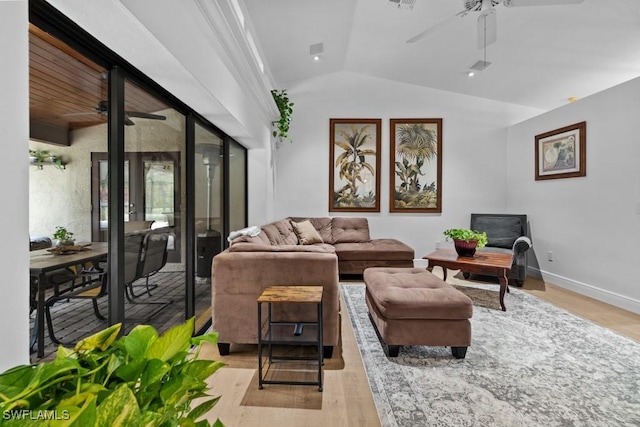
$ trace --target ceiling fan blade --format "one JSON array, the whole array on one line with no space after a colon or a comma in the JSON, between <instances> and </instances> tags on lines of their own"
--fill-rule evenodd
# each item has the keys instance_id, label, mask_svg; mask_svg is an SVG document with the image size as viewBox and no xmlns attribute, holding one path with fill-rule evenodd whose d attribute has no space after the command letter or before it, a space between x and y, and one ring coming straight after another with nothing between
<instances>
[{"instance_id":1,"label":"ceiling fan blade","mask_svg":"<svg viewBox=\"0 0 640 427\"><path fill-rule=\"evenodd\" d=\"M130 111L126 111L126 115L130 117L143 118L147 119L160 120L166 120L166 116L159 115L155 114L140 112Z\"/></svg>"},{"instance_id":2,"label":"ceiling fan blade","mask_svg":"<svg viewBox=\"0 0 640 427\"><path fill-rule=\"evenodd\" d=\"M85 112L67 113L63 114L63 116L75 116L92 115L101 114L101 113L97 111L94 111L90 112Z\"/></svg>"},{"instance_id":3,"label":"ceiling fan blade","mask_svg":"<svg viewBox=\"0 0 640 427\"><path fill-rule=\"evenodd\" d=\"M583 3L584 0L504 0L503 3L505 7L537 6L561 5L578 4Z\"/></svg>"},{"instance_id":4,"label":"ceiling fan blade","mask_svg":"<svg viewBox=\"0 0 640 427\"><path fill-rule=\"evenodd\" d=\"M478 39L478 49L482 49L489 45L493 43L497 40L497 15L494 9L486 13L481 14L478 19L477 31Z\"/></svg>"},{"instance_id":5,"label":"ceiling fan blade","mask_svg":"<svg viewBox=\"0 0 640 427\"><path fill-rule=\"evenodd\" d=\"M129 117L125 116L125 125L127 126L131 126L135 125L135 121L134 123Z\"/></svg>"},{"instance_id":6,"label":"ceiling fan blade","mask_svg":"<svg viewBox=\"0 0 640 427\"><path fill-rule=\"evenodd\" d=\"M470 12L466 9L454 15L449 17L442 21L429 28L413 37L407 40L406 43L413 43L427 37L427 36L443 27L447 25L453 20L458 17L464 17Z\"/></svg>"}]
</instances>

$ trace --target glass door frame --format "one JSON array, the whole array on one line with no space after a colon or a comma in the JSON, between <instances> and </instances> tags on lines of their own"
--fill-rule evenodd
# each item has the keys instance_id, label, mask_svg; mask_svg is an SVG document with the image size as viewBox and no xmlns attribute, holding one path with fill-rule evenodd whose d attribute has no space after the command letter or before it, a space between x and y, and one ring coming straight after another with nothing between
<instances>
[{"instance_id":1,"label":"glass door frame","mask_svg":"<svg viewBox=\"0 0 640 427\"><path fill-rule=\"evenodd\" d=\"M224 209L225 215L223 237L229 234L229 154L228 144L231 138L218 128L95 38L55 8L45 0L29 0L29 21L41 29L51 34L96 63L108 70L108 114L107 131L109 201L108 214L110 219L108 233L108 260L110 272L108 290L109 305L108 316L108 324L124 323L124 218L122 214L124 210L125 110L125 80L131 81L161 100L186 117L186 138L185 145L186 158L181 160L186 170L186 196L184 213L186 217L184 235L185 243L185 284L186 288L185 307L185 318L192 317L195 313L195 265L196 261L195 246L195 197L193 193L195 182L194 170L195 156L195 126L196 120L200 125L221 136L224 142ZM245 198L248 198L248 168L245 162ZM227 240L223 238L223 246L227 246ZM206 326L195 333L202 333Z\"/></svg>"}]
</instances>

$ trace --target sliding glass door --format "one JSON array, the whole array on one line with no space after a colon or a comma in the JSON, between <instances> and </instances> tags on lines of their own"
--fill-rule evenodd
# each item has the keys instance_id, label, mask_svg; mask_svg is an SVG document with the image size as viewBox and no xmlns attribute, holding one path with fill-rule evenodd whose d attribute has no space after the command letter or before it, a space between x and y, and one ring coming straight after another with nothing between
<instances>
[{"instance_id":1,"label":"sliding glass door","mask_svg":"<svg viewBox=\"0 0 640 427\"><path fill-rule=\"evenodd\" d=\"M227 246L226 237L230 231L247 226L247 150L175 97L116 55L45 2L30 1L30 103L31 137L29 144L34 164L30 171L30 233L34 238L51 237L58 226L67 228L79 242L107 248L108 283L106 296L99 300L99 308L110 323L123 322L127 331L137 324L148 323L163 331L191 316L196 316L196 331L202 331L211 320L211 265L213 257ZM81 320L67 323L68 307L63 300L55 305L54 327L64 339L73 341L104 328L105 323L91 316L90 300L87 307L76 306L73 313L81 313ZM140 261L152 252L134 253L129 235L167 234L166 257L160 257L160 266L149 273ZM45 328L43 314L39 309L38 320L33 314L33 324ZM65 324L71 325L67 332L60 326Z\"/></svg>"},{"instance_id":2,"label":"sliding glass door","mask_svg":"<svg viewBox=\"0 0 640 427\"><path fill-rule=\"evenodd\" d=\"M228 228L229 231L241 229L247 226L247 150L237 142L228 138L228 149L229 153L228 160L229 167L228 180L229 192L228 209L229 213Z\"/></svg>"}]
</instances>

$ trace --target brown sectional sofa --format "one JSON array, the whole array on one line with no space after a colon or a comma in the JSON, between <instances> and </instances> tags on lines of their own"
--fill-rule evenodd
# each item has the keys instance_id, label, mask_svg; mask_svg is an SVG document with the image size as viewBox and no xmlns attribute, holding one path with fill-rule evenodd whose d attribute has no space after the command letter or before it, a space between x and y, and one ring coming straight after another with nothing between
<instances>
[{"instance_id":1,"label":"brown sectional sofa","mask_svg":"<svg viewBox=\"0 0 640 427\"><path fill-rule=\"evenodd\" d=\"M370 239L367 219L352 217L329 217L307 218L293 217L280 220L260 227L261 232L256 236L243 235L232 240L230 247L213 258L212 269L212 309L213 329L219 334L218 345L221 356L229 353L231 343L257 344L257 298L266 287L276 285L319 285L324 287L323 302L323 343L325 347L325 357L331 357L332 349L339 341L339 273L350 274L360 274L368 267L413 267L414 251L402 242L392 239ZM285 311L281 305L275 305L278 311L274 311L274 320L309 321L315 317L315 308L288 306ZM324 242L305 245L301 245L291 222L299 223L308 219Z\"/></svg>"}]
</instances>

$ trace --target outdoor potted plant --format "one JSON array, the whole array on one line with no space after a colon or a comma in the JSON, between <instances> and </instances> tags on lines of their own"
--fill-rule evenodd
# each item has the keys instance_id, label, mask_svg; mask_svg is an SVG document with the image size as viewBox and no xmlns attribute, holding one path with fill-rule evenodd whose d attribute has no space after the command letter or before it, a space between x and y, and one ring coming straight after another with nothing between
<instances>
[{"instance_id":1,"label":"outdoor potted plant","mask_svg":"<svg viewBox=\"0 0 640 427\"><path fill-rule=\"evenodd\" d=\"M75 244L75 240L73 239L74 233L70 232L66 228L61 226L57 226L55 231L52 237L56 243L56 246L71 246Z\"/></svg>"},{"instance_id":2,"label":"outdoor potted plant","mask_svg":"<svg viewBox=\"0 0 640 427\"><path fill-rule=\"evenodd\" d=\"M35 150L29 149L29 155L30 163L34 164L39 168L37 169L42 169L45 163L51 163L57 168L61 170L65 169L65 165L63 163L61 158L57 156L52 154L47 150Z\"/></svg>"},{"instance_id":3,"label":"outdoor potted plant","mask_svg":"<svg viewBox=\"0 0 640 427\"><path fill-rule=\"evenodd\" d=\"M477 249L484 247L487 243L487 236L485 231L481 233L475 230L456 228L444 230L443 234L446 236L447 241L453 240L455 249L459 256L466 257L473 257Z\"/></svg>"},{"instance_id":4,"label":"outdoor potted plant","mask_svg":"<svg viewBox=\"0 0 640 427\"><path fill-rule=\"evenodd\" d=\"M173 327L160 336L151 325L137 325L129 334L117 339L122 324L116 324L94 335L82 340L71 350L60 345L54 360L37 364L16 366L0 374L0 412L5 420L1 424L9 426L47 426L51 425L104 426L178 426L211 427L211 422L202 418L220 399L209 395L206 379L224 365L220 362L197 358L203 342L217 343L217 334L213 333L193 337L194 319L190 318L186 323ZM222 423L217 419L212 426L221 427ZM193 404L194 399L199 399L197 404Z\"/></svg>"}]
</instances>

